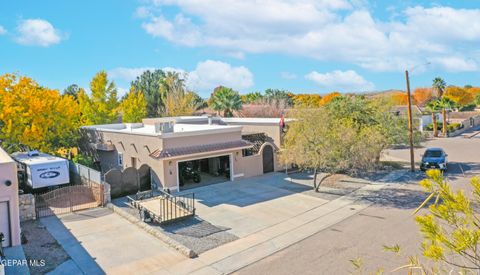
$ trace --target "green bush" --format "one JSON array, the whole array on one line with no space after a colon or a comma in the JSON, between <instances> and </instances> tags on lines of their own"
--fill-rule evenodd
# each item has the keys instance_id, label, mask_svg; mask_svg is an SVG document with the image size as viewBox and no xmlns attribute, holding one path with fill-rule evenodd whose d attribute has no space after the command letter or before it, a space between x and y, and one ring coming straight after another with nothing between
<instances>
[{"instance_id":1,"label":"green bush","mask_svg":"<svg viewBox=\"0 0 480 275\"><path fill-rule=\"evenodd\" d=\"M451 124L447 124L447 131L448 133L453 132L464 127L463 126L461 123L449 123ZM442 131L443 125L443 123L441 122L437 122L437 129L438 131ZM433 131L433 124L431 123L427 125L426 128L427 131Z\"/></svg>"},{"instance_id":2,"label":"green bush","mask_svg":"<svg viewBox=\"0 0 480 275\"><path fill-rule=\"evenodd\" d=\"M474 111L476 107L476 104L475 103L471 103L471 104L464 105L459 108L459 111L463 112L464 111Z\"/></svg>"},{"instance_id":3,"label":"green bush","mask_svg":"<svg viewBox=\"0 0 480 275\"><path fill-rule=\"evenodd\" d=\"M92 168L94 167L94 161L92 157L87 155L82 154L78 153L72 160L75 164L76 163Z\"/></svg>"}]
</instances>

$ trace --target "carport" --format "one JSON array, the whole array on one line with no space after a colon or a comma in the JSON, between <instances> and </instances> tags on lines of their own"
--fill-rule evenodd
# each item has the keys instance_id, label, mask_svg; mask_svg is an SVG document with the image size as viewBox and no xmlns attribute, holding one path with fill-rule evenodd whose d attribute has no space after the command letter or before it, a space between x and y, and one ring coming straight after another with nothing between
<instances>
[{"instance_id":1,"label":"carport","mask_svg":"<svg viewBox=\"0 0 480 275\"><path fill-rule=\"evenodd\" d=\"M207 156L209 157L187 159L177 162L177 184L180 190L198 187L233 180L232 169L233 165L232 160L232 154L222 154L224 155Z\"/></svg>"}]
</instances>

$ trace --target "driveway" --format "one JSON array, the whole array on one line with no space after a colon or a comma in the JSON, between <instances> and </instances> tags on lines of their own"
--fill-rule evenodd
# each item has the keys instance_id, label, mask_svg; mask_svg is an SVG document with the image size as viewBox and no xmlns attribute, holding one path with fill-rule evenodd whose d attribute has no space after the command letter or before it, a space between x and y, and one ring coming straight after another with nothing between
<instances>
[{"instance_id":1,"label":"driveway","mask_svg":"<svg viewBox=\"0 0 480 275\"><path fill-rule=\"evenodd\" d=\"M106 208L97 208L58 217L54 216L40 219L52 235L62 246L72 259L72 263L68 270L79 270L85 274L143 274L160 271L167 266L183 261L185 257L169 247L164 243L124 219ZM61 270L57 270L56 274L62 274L67 268L60 266Z\"/></svg>"},{"instance_id":2,"label":"driveway","mask_svg":"<svg viewBox=\"0 0 480 275\"><path fill-rule=\"evenodd\" d=\"M293 176L301 177L294 179L289 178L283 173L271 173L263 176L232 182L226 182L193 189L191 191L195 192L197 214L200 218L218 226L230 228L229 232L241 238L309 211L326 203L328 200L302 193L305 192L310 192L312 188L310 184L311 179L307 176L298 174Z\"/></svg>"}]
</instances>

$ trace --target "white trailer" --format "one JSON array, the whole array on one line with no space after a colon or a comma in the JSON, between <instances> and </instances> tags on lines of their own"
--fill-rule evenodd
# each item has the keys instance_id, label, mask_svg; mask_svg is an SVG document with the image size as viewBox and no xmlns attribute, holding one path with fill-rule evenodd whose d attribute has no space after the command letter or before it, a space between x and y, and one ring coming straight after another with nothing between
<instances>
[{"instance_id":1,"label":"white trailer","mask_svg":"<svg viewBox=\"0 0 480 275\"><path fill-rule=\"evenodd\" d=\"M32 151L27 153L16 153L12 154L12 158L22 165L25 170L26 176L26 184L33 189L55 186L70 183L69 172L69 165L68 160L47 154L36 152L38 151Z\"/></svg>"}]
</instances>

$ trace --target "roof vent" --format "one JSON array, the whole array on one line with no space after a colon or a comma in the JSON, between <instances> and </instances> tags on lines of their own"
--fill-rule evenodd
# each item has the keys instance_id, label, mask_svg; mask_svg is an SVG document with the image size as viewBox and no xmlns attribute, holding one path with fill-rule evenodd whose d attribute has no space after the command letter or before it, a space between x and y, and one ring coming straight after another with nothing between
<instances>
[{"instance_id":1,"label":"roof vent","mask_svg":"<svg viewBox=\"0 0 480 275\"><path fill-rule=\"evenodd\" d=\"M33 151L29 151L28 154L29 157L38 156L40 155L39 151L35 150L31 150Z\"/></svg>"},{"instance_id":2,"label":"roof vent","mask_svg":"<svg viewBox=\"0 0 480 275\"><path fill-rule=\"evenodd\" d=\"M174 122L172 121L168 122L156 122L155 125L155 133L170 133L174 132Z\"/></svg>"}]
</instances>

